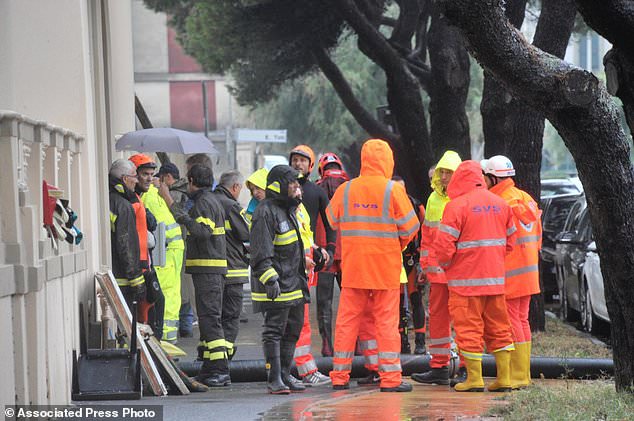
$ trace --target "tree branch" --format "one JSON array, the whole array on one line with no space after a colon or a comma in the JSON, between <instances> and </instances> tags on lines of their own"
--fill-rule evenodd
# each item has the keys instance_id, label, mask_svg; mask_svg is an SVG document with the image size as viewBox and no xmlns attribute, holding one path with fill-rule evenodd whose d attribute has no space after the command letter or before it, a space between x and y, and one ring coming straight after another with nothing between
<instances>
[{"instance_id":1,"label":"tree branch","mask_svg":"<svg viewBox=\"0 0 634 421\"><path fill-rule=\"evenodd\" d=\"M420 5L418 0L401 0L399 3L400 12L397 20L397 24L394 29L390 38L391 43L407 49L411 51L411 41L416 31L421 11Z\"/></svg>"},{"instance_id":2,"label":"tree branch","mask_svg":"<svg viewBox=\"0 0 634 421\"><path fill-rule=\"evenodd\" d=\"M316 62L323 73L330 82L347 109L353 116L360 126L373 137L377 137L393 142L398 140L398 136L385 125L380 122L369 112L365 108L357 99L345 77L337 66L331 59L325 49L321 47L317 47L311 50Z\"/></svg>"},{"instance_id":3,"label":"tree branch","mask_svg":"<svg viewBox=\"0 0 634 421\"><path fill-rule=\"evenodd\" d=\"M576 0L577 7L587 24L615 46L624 51L628 51L631 57L634 56L634 5L631 0L604 0L599 2L591 0Z\"/></svg>"}]
</instances>

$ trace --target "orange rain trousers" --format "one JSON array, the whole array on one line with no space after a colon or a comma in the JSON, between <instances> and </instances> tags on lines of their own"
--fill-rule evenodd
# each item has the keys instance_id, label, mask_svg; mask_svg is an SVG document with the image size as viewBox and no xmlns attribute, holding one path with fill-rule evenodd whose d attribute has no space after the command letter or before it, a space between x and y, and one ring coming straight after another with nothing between
<instances>
[{"instance_id":1,"label":"orange rain trousers","mask_svg":"<svg viewBox=\"0 0 634 421\"><path fill-rule=\"evenodd\" d=\"M350 374L356 341L359 334L362 320L369 313L374 326L378 348L378 369L381 380L380 387L397 387L401 382L400 349L400 336L398 332L399 310L399 289L375 290L342 287L335 330L336 331L334 347L333 369L330 373L333 385L342 385L349 382Z\"/></svg>"},{"instance_id":2,"label":"orange rain trousers","mask_svg":"<svg viewBox=\"0 0 634 421\"><path fill-rule=\"evenodd\" d=\"M311 334L310 319L309 304L305 304L304 315L304 323L298 340L296 346L294 357L299 376L304 377L315 372L318 368L311 351Z\"/></svg>"},{"instance_id":3,"label":"orange rain trousers","mask_svg":"<svg viewBox=\"0 0 634 421\"><path fill-rule=\"evenodd\" d=\"M453 319L457 343L462 355L472 359L480 359L483 352L483 339L489 353L500 351L505 348L510 349L514 345L504 295L462 296L450 290L449 295L449 310Z\"/></svg>"},{"instance_id":4,"label":"orange rain trousers","mask_svg":"<svg viewBox=\"0 0 634 421\"><path fill-rule=\"evenodd\" d=\"M447 284L439 283L430 283L429 302L429 351L431 356L430 365L431 368L439 368L449 366L451 343L452 342L450 325L451 319L448 305L449 297L449 292Z\"/></svg>"},{"instance_id":5,"label":"orange rain trousers","mask_svg":"<svg viewBox=\"0 0 634 421\"><path fill-rule=\"evenodd\" d=\"M516 344L520 343L529 342L532 340L531 330L528 318L529 318L529 312L531 297L532 296L529 295L520 297L512 299L506 299L506 304L509 317L512 328L513 339Z\"/></svg>"}]
</instances>

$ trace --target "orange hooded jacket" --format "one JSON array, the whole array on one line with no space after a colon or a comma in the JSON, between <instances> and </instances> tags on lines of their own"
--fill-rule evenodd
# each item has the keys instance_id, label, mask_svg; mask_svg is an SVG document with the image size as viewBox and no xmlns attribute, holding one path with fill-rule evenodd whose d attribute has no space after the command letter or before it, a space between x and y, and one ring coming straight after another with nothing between
<instances>
[{"instance_id":1,"label":"orange hooded jacket","mask_svg":"<svg viewBox=\"0 0 634 421\"><path fill-rule=\"evenodd\" d=\"M542 231L540 212L537 204L529 194L517 188L513 180L508 178L493 186L490 190L505 200L511 208L514 222L518 232L515 246L512 252L507 255L505 261L506 272L505 293L507 300L540 293L539 280L539 251L541 247Z\"/></svg>"},{"instance_id":2,"label":"orange hooded jacket","mask_svg":"<svg viewBox=\"0 0 634 421\"><path fill-rule=\"evenodd\" d=\"M478 162L470 160L462 162L453 175L447 189L451 201L446 205L436 239L435 250L439 263L444 267L449 289L459 295L468 296L500 295L504 294L505 266L505 255L512 250L516 235L516 231L510 208L503 199L487 190L482 174L481 166Z\"/></svg>"},{"instance_id":3,"label":"orange hooded jacket","mask_svg":"<svg viewBox=\"0 0 634 421\"><path fill-rule=\"evenodd\" d=\"M332 228L340 230L342 253L342 287L366 289L398 289L402 264L401 252L418 232L419 224L416 214L403 186L391 180L394 163L392 151L384 140L372 139L365 142L361 151L361 167L360 176L338 187L325 213Z\"/></svg>"}]
</instances>

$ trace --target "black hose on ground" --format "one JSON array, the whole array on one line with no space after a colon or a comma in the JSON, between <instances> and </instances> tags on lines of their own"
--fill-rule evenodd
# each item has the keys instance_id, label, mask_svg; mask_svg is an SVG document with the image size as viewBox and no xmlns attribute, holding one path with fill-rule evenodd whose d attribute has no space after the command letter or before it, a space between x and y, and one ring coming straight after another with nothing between
<instances>
[{"instance_id":1,"label":"black hose on ground","mask_svg":"<svg viewBox=\"0 0 634 421\"><path fill-rule=\"evenodd\" d=\"M549 378L594 379L614 375L613 361L609 359L598 359L534 357L531 360L531 377L536 378ZM255 382L266 381L265 360L234 360L229 363L232 382ZM404 376L409 376L413 373L420 373L429 370L430 355L401 355L401 364ZM367 375L367 371L364 366L364 357L356 356L353 360L351 378L363 377ZM179 362L178 364L187 375L193 376L199 373L202 362L198 361L191 362ZM483 376L495 377L495 361L493 356L485 355L483 359ZM317 357L316 362L320 372L327 375L332 369L332 357ZM450 373L454 373L457 369L457 360L451 359ZM297 375L296 367L293 367L292 372Z\"/></svg>"}]
</instances>

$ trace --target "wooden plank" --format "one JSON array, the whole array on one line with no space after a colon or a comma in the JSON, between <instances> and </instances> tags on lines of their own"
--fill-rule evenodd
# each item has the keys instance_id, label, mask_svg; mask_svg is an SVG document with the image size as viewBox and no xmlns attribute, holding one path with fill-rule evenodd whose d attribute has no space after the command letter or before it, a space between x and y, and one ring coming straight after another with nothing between
<instances>
[{"instance_id":1,"label":"wooden plank","mask_svg":"<svg viewBox=\"0 0 634 421\"><path fill-rule=\"evenodd\" d=\"M166 354L161 345L159 340L154 335L148 335L146 340L149 348L158 362L162 367L169 378L168 381L177 388L181 395L187 395L191 392L184 383L175 369L168 359Z\"/></svg>"},{"instance_id":2,"label":"wooden plank","mask_svg":"<svg viewBox=\"0 0 634 421\"><path fill-rule=\"evenodd\" d=\"M126 334L126 340L129 346L129 341L131 337L131 322L132 316L126 304L123 296L111 271L106 272L99 272L94 275L106 296L112 308L119 325L123 328ZM152 391L157 396L162 396L167 395L167 390L156 367L138 327L137 328L137 345L141 351L141 366Z\"/></svg>"}]
</instances>

